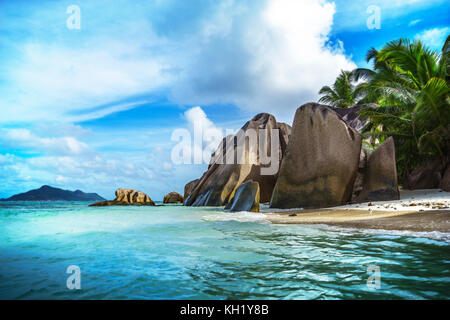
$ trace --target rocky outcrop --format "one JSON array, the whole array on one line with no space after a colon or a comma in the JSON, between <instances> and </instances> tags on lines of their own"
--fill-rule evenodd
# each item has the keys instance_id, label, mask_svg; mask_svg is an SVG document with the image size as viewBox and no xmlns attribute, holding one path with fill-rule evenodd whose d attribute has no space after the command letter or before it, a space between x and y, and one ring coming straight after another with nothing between
<instances>
[{"instance_id":1,"label":"rocky outcrop","mask_svg":"<svg viewBox=\"0 0 450 320\"><path fill-rule=\"evenodd\" d=\"M143 205L151 206L155 206L155 204L149 196L142 192L131 189L119 189L115 192L116 197L113 201L108 201L98 202L89 206L127 206L132 205L145 206Z\"/></svg>"},{"instance_id":2,"label":"rocky outcrop","mask_svg":"<svg viewBox=\"0 0 450 320\"><path fill-rule=\"evenodd\" d=\"M242 211L259 212L260 194L260 190L258 182L255 182L250 180L240 185L236 191L235 195L231 201L227 205L225 209L233 212Z\"/></svg>"},{"instance_id":3,"label":"rocky outcrop","mask_svg":"<svg viewBox=\"0 0 450 320\"><path fill-rule=\"evenodd\" d=\"M415 169L409 174L406 173L404 179L403 184L403 188L413 190L420 189L435 189L439 188L441 184L442 174L445 168L440 159L429 160L424 166Z\"/></svg>"},{"instance_id":4,"label":"rocky outcrop","mask_svg":"<svg viewBox=\"0 0 450 320\"><path fill-rule=\"evenodd\" d=\"M184 188L184 195L183 200L184 202L191 193L200 179L196 179L186 184Z\"/></svg>"},{"instance_id":5,"label":"rocky outcrop","mask_svg":"<svg viewBox=\"0 0 450 320\"><path fill-rule=\"evenodd\" d=\"M334 111L330 108L316 103L308 103L297 109L288 146L281 165L279 176L274 189L271 201L271 208L315 208L336 206L346 204L351 198L353 187L358 170L362 141L361 136L355 129L351 127Z\"/></svg>"},{"instance_id":6,"label":"rocky outcrop","mask_svg":"<svg viewBox=\"0 0 450 320\"><path fill-rule=\"evenodd\" d=\"M346 122L349 126L361 133L364 128L368 122L368 119L363 120L358 112L363 108L376 108L379 106L376 104L365 104L347 108L332 108L339 116L342 120Z\"/></svg>"},{"instance_id":7,"label":"rocky outcrop","mask_svg":"<svg viewBox=\"0 0 450 320\"><path fill-rule=\"evenodd\" d=\"M227 204L234 196L240 185L247 181L252 180L259 183L261 202L269 202L277 179L279 166L288 142L291 129L289 125L277 122L274 116L262 112L246 123L238 133L224 138L211 159L208 169L197 183L185 201L186 206L222 206ZM239 152L245 140L250 146L245 153ZM270 135L272 129L278 132L278 137ZM271 157L275 160L268 163L264 160ZM242 158L237 155L243 154Z\"/></svg>"},{"instance_id":8,"label":"rocky outcrop","mask_svg":"<svg viewBox=\"0 0 450 320\"><path fill-rule=\"evenodd\" d=\"M184 203L183 202L183 196L180 194L176 192L172 192L164 196L163 203L168 204Z\"/></svg>"},{"instance_id":9,"label":"rocky outcrop","mask_svg":"<svg viewBox=\"0 0 450 320\"><path fill-rule=\"evenodd\" d=\"M399 200L399 195L396 164L394 139L390 137L380 146L368 156L366 168L364 168L362 189L355 201L356 202Z\"/></svg>"}]
</instances>

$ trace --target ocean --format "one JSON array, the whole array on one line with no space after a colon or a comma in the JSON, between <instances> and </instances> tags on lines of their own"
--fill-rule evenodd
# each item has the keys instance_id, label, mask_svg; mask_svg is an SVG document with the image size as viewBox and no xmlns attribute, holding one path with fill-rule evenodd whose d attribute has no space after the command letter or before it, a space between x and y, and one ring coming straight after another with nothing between
<instances>
[{"instance_id":1,"label":"ocean","mask_svg":"<svg viewBox=\"0 0 450 320\"><path fill-rule=\"evenodd\" d=\"M217 208L196 208L173 205L157 207L91 207L82 202L0 202L0 299L450 299L450 239L449 234L376 231L336 228L319 225L273 225L266 221L262 213L226 213ZM71 265L79 269L80 289L69 289L67 283L72 274L66 271Z\"/></svg>"}]
</instances>

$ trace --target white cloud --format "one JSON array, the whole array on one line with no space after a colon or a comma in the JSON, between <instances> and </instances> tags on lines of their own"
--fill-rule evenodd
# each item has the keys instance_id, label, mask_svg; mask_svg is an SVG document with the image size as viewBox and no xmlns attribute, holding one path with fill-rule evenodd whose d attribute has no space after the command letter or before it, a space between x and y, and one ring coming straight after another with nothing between
<instances>
[{"instance_id":1,"label":"white cloud","mask_svg":"<svg viewBox=\"0 0 450 320\"><path fill-rule=\"evenodd\" d=\"M50 138L46 137L39 137L33 134L30 130L22 128L17 129L3 129L3 143L9 145L17 147L23 147L29 150L40 151L45 151L55 153L72 154L77 155L88 151L88 146L82 142L73 137L68 136L64 137L54 137Z\"/></svg>"},{"instance_id":2,"label":"white cloud","mask_svg":"<svg viewBox=\"0 0 450 320\"><path fill-rule=\"evenodd\" d=\"M207 116L200 106L196 106L191 108L186 111L185 111L184 115L191 129L197 129L203 131L203 132L211 130L219 130Z\"/></svg>"},{"instance_id":3,"label":"white cloud","mask_svg":"<svg viewBox=\"0 0 450 320\"><path fill-rule=\"evenodd\" d=\"M188 141L184 140L179 143L191 153L191 161L198 164L202 162L208 163L211 155L215 150L223 138L225 133L223 129L216 127L214 123L209 119L201 107L197 106L189 109L183 114L190 130L190 138ZM175 162L175 159L171 160Z\"/></svg>"},{"instance_id":4,"label":"white cloud","mask_svg":"<svg viewBox=\"0 0 450 320\"><path fill-rule=\"evenodd\" d=\"M0 88L1 101L0 105L5 111L0 122L48 120L78 121L101 117L111 113L132 108L147 101L131 102L117 102L132 96L168 90L170 98L175 102L185 105L217 103L234 103L243 109L289 114L300 104L315 99L321 86L332 81L342 69L351 69L356 66L344 53L343 48L329 46L327 41L333 22L335 7L333 3L320 0L287 0L243 1L224 0L205 4L204 13L196 13L186 25L176 26L182 22L172 21L174 13L181 4L174 3L139 5L140 10L133 10L133 20L116 15L115 25L105 32L105 25L90 25L90 29L82 27L83 42L52 41L48 40L18 43L19 55L6 69L8 86ZM94 107L112 102L117 103L92 111ZM99 4L92 12L106 10ZM175 12L181 17L184 12Z\"/></svg>"},{"instance_id":5,"label":"white cloud","mask_svg":"<svg viewBox=\"0 0 450 320\"><path fill-rule=\"evenodd\" d=\"M204 104L219 102L231 102L246 110L272 112L272 113L291 116L293 112L300 104L316 99L318 90L325 84L333 81L341 69L348 70L355 68L355 64L345 56L342 48L327 46L328 36L332 26L335 9L334 4L321 1L307 1L269 0L266 6L257 10L230 16L232 26L225 35L221 33L215 36L209 36L207 44L198 43L197 47L201 47L197 55L184 67L182 75L174 87L174 98L178 103Z\"/></svg>"},{"instance_id":6,"label":"white cloud","mask_svg":"<svg viewBox=\"0 0 450 320\"><path fill-rule=\"evenodd\" d=\"M410 21L411 22L407 25L412 26L413 26L419 23L420 21L421 23L421 19L418 19Z\"/></svg>"},{"instance_id":7,"label":"white cloud","mask_svg":"<svg viewBox=\"0 0 450 320\"><path fill-rule=\"evenodd\" d=\"M105 40L100 48L67 48L60 46L35 43L26 43L22 50L21 62L9 72L11 85L5 99L10 98L3 102L8 111L1 120L6 121L64 120L71 121L79 121L102 117L110 113L126 110L146 102L124 103L93 111L88 110L96 106L116 101L128 96L153 90L167 84L168 75L162 71L167 65L158 57L152 56L142 51L141 44L118 44L113 40ZM74 111L79 112L84 111L88 114L72 115Z\"/></svg>"},{"instance_id":8,"label":"white cloud","mask_svg":"<svg viewBox=\"0 0 450 320\"><path fill-rule=\"evenodd\" d=\"M441 28L436 28L425 30L415 36L415 39L418 39L422 41L427 45L433 48L434 49L442 49L446 39L450 32L450 27L445 27Z\"/></svg>"}]
</instances>

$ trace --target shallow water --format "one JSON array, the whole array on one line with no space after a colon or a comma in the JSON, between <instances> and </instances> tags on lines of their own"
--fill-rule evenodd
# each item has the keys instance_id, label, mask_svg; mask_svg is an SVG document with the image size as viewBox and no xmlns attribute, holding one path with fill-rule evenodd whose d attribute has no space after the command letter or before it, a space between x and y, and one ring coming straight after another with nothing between
<instances>
[{"instance_id":1,"label":"shallow water","mask_svg":"<svg viewBox=\"0 0 450 320\"><path fill-rule=\"evenodd\" d=\"M89 208L86 203L74 202L0 203L0 299L355 299L450 299L450 238L448 234L422 234L363 231L315 226L275 226L265 221L263 214L241 213L225 213L215 208L195 208L176 206L152 207L119 207ZM81 290L68 290L66 268L71 265L79 266L81 270ZM375 289L367 286L368 266L379 266L381 289Z\"/></svg>"}]
</instances>

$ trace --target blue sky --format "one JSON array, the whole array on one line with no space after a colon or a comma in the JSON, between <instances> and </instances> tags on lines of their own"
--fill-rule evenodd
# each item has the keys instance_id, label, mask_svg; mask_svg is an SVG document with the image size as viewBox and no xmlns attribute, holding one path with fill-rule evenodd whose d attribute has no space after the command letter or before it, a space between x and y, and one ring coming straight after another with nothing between
<instances>
[{"instance_id":1,"label":"blue sky","mask_svg":"<svg viewBox=\"0 0 450 320\"><path fill-rule=\"evenodd\" d=\"M176 165L171 160L171 152L176 142L170 140L174 130L180 128L193 129L193 118L210 128L236 130L259 111L273 113L279 121L291 123L296 108L302 104L317 99L317 93L321 86L331 84L341 69L349 70L357 66L366 66L365 55L370 46L378 48L388 41L401 37L419 38L435 49L439 49L450 30L450 6L447 1L405 0L358 1L282 0L204 0L192 1L170 0L120 1L2 1L0 5L0 152L0 198L46 184L69 189L79 189L112 198L117 187L129 187L144 191L157 201L166 193L175 190L181 193L187 182L200 176L208 165ZM369 6L377 6L380 10L380 29L368 29L367 24ZM73 12L66 12L71 4L80 8L80 29L69 29L66 22Z\"/></svg>"}]
</instances>

